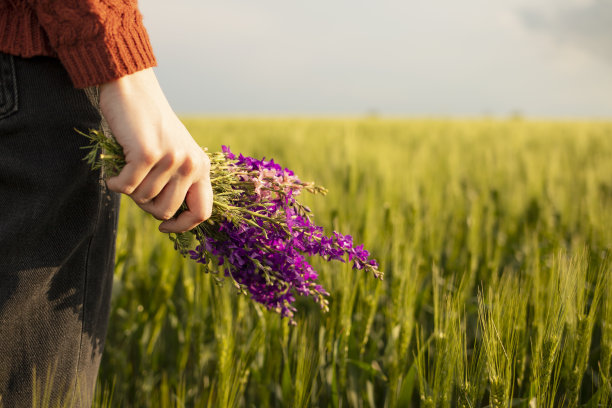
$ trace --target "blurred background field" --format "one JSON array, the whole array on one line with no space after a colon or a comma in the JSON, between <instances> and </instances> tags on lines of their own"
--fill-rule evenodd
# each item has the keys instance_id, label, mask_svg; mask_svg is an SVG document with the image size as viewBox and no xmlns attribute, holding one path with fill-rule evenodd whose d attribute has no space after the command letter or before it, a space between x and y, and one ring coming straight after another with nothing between
<instances>
[{"instance_id":1,"label":"blurred background field","mask_svg":"<svg viewBox=\"0 0 612 408\"><path fill-rule=\"evenodd\" d=\"M184 123L203 147L219 151L223 143L249 156L270 158L329 189L328 197L302 197L329 234L334 230L351 235L373 253L386 275L382 283L341 263L327 264L313 260L323 285L330 293L330 313L323 314L310 301L298 301L297 328L239 295L229 283L219 288L211 277L175 253L168 238L157 231L157 222L123 199L118 237L117 260L110 326L99 379L97 404L127 407L485 407L612 406L612 275L609 257L612 239L612 122L496 120L402 120L369 118L297 119L185 118Z\"/></svg>"}]
</instances>

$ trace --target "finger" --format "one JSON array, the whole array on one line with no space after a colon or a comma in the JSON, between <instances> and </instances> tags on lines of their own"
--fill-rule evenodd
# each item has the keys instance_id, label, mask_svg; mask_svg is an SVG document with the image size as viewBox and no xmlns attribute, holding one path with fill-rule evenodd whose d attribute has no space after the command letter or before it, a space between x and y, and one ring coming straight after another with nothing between
<instances>
[{"instance_id":1,"label":"finger","mask_svg":"<svg viewBox=\"0 0 612 408\"><path fill-rule=\"evenodd\" d=\"M109 178L106 182L107 186L110 190L128 195L132 194L148 174L153 165L147 161L136 161L132 162L128 162L117 176Z\"/></svg>"},{"instance_id":2,"label":"finger","mask_svg":"<svg viewBox=\"0 0 612 408\"><path fill-rule=\"evenodd\" d=\"M152 200L144 204L138 204L141 208L150 213L159 220L168 220L172 218L178 210L185 199L189 185L189 180L181 178L172 178L161 191L159 195Z\"/></svg>"},{"instance_id":3,"label":"finger","mask_svg":"<svg viewBox=\"0 0 612 408\"><path fill-rule=\"evenodd\" d=\"M155 165L130 196L138 204L146 204L158 196L169 182L173 175L173 171L175 167L174 161L171 156L166 156Z\"/></svg>"},{"instance_id":4,"label":"finger","mask_svg":"<svg viewBox=\"0 0 612 408\"><path fill-rule=\"evenodd\" d=\"M159 231L166 232L184 232L192 229L210 217L212 213L213 201L213 194L212 187L208 178L193 184L187 193L185 200L187 205L188 209L180 214L177 218L167 220L160 224Z\"/></svg>"}]
</instances>

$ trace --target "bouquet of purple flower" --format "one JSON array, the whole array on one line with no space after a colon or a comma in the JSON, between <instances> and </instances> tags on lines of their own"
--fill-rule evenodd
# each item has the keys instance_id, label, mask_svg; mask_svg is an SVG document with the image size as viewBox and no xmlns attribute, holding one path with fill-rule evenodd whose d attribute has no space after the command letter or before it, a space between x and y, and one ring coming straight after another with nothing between
<instances>
[{"instance_id":1,"label":"bouquet of purple flower","mask_svg":"<svg viewBox=\"0 0 612 408\"><path fill-rule=\"evenodd\" d=\"M214 196L212 217L187 233L169 235L178 251L204 266L205 271L222 275L218 279L229 278L240 291L284 317L288 317L291 324L295 324L293 317L296 310L293 305L296 295L311 297L323 310L328 311L327 291L317 283L317 273L305 257L317 255L328 261L352 262L353 269L369 271L377 278L383 279L377 263L361 245L355 246L351 236L335 232L330 236L324 235L323 228L314 224L309 209L298 202L297 198L302 191L325 194L325 188L300 181L293 171L283 168L272 160L260 160L233 153L224 145L222 152L209 153L211 164L211 180ZM125 164L122 148L115 140L98 131L91 131L87 136L91 142L86 160L95 168L102 168L108 177L118 174Z\"/></svg>"}]
</instances>

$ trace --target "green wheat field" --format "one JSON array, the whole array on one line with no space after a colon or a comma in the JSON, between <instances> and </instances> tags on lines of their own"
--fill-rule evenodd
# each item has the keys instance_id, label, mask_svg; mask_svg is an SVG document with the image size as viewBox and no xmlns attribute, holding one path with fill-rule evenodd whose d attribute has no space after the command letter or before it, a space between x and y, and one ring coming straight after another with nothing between
<instances>
[{"instance_id":1,"label":"green wheat field","mask_svg":"<svg viewBox=\"0 0 612 408\"><path fill-rule=\"evenodd\" d=\"M156 231L158 223L127 200L123 200L118 234L117 261L109 331L99 379L95 406L144 407L608 407L612 404L612 122L501 120L398 120L374 118L294 119L184 118L185 124L200 144L216 152L223 144L250 156L271 158L296 172L304 181L313 181L330 189L327 197L303 196L327 234L335 230L348 234L371 251L385 273L383 282L343 264L312 260L330 294L330 311L324 314L311 301L298 300L297 328L238 294L229 282L222 286L175 252L167 236Z\"/></svg>"}]
</instances>

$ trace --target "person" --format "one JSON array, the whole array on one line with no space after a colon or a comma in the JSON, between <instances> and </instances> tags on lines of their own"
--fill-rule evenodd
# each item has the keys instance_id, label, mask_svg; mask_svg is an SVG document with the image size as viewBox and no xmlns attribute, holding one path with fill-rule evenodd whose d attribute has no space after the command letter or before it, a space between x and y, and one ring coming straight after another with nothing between
<instances>
[{"instance_id":1,"label":"person","mask_svg":"<svg viewBox=\"0 0 612 408\"><path fill-rule=\"evenodd\" d=\"M112 281L119 192L130 196L140 207L162 221L158 228L163 232L184 232L210 217L212 209L212 191L209 175L210 163L207 155L196 143L170 107L152 69L156 61L135 0L0 0L0 405L7 407L32 407L38 398L38 404L90 407L107 328ZM87 139L76 132L108 127L125 151L126 164L120 174L103 182L103 174L91 170L83 160ZM173 217L184 200L189 209Z\"/></svg>"}]
</instances>

